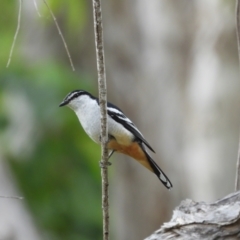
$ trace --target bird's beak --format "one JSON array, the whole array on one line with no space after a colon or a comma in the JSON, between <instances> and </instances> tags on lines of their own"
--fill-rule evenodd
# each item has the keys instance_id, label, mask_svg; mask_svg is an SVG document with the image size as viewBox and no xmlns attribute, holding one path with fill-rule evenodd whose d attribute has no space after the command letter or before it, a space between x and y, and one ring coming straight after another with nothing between
<instances>
[{"instance_id":1,"label":"bird's beak","mask_svg":"<svg viewBox=\"0 0 240 240\"><path fill-rule=\"evenodd\" d=\"M66 101L62 101L59 106L60 107L64 106L68 103Z\"/></svg>"}]
</instances>

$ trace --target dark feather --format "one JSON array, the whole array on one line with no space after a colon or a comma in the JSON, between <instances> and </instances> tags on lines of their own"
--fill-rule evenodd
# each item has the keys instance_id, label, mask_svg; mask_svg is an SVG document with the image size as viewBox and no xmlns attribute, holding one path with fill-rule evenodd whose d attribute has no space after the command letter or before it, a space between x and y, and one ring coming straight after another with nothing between
<instances>
[{"instance_id":1,"label":"dark feather","mask_svg":"<svg viewBox=\"0 0 240 240\"><path fill-rule=\"evenodd\" d=\"M146 140L141 133L137 128L131 121L131 120L127 118L119 108L114 105L110 103L108 103L108 115L117 122L121 124L135 136L136 140L137 140L144 143L151 151L155 153L155 152L150 145ZM111 111L111 107L112 109L116 109L120 112Z\"/></svg>"},{"instance_id":2,"label":"dark feather","mask_svg":"<svg viewBox=\"0 0 240 240\"><path fill-rule=\"evenodd\" d=\"M150 156L147 152L145 148L141 143L140 145L146 156L151 167L152 167L153 171L157 176L159 179L167 189L168 189L172 188L172 184L168 177L165 174L157 164Z\"/></svg>"}]
</instances>

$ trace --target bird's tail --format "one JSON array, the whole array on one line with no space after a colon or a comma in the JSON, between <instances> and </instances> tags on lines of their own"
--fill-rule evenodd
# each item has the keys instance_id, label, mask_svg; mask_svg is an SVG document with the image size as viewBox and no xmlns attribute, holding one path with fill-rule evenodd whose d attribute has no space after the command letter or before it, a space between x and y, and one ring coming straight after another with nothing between
<instances>
[{"instance_id":1,"label":"bird's tail","mask_svg":"<svg viewBox=\"0 0 240 240\"><path fill-rule=\"evenodd\" d=\"M167 189L168 189L172 188L172 184L168 177L166 175L157 164L151 157L148 153L143 145L142 144L142 149L144 152L146 156L150 166L151 166L152 170L157 176L159 179Z\"/></svg>"}]
</instances>

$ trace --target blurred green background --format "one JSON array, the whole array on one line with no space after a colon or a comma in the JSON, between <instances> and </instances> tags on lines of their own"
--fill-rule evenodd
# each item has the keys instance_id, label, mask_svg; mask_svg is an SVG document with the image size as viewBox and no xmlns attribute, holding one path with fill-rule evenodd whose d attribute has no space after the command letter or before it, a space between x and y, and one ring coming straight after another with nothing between
<instances>
[{"instance_id":1,"label":"blurred green background","mask_svg":"<svg viewBox=\"0 0 240 240\"><path fill-rule=\"evenodd\" d=\"M59 38L59 44L62 44L62 59L59 52L51 55L47 59L43 59L36 53L32 60L26 59L21 48L27 40L24 35L28 30L26 5L33 4L33 2L27 3L23 1L22 19L19 34L17 39L10 66L5 68L16 28L17 21L18 1L0 1L1 8L5 13L0 15L0 39L1 53L0 62L1 66L0 75L0 115L1 151L6 161L10 161L10 165L15 175L16 181L27 205L34 216L37 226L45 232L46 239L101 239L102 234L101 217L101 187L100 172L98 163L100 156L100 148L86 136L73 112L66 108L58 108L59 104L68 92L77 89L85 89L93 93L97 93L97 83L94 74L84 72L80 70L73 72L66 56L64 47ZM53 1L47 1L58 18L64 20L63 34L67 40L70 51L77 64L77 59L71 51L76 33L74 29L78 28L78 34L86 27L87 18L91 17L86 10L87 0L74 0L69 4L64 1ZM48 29L50 36L52 31L56 34L55 26L46 7L41 3L38 10L43 17L39 17L37 11L34 12L36 20L41 22L42 28ZM21 146L18 150L14 143ZM28 108L25 113L21 108ZM44 38L45 44L49 42ZM20 139L15 139L17 134ZM23 125L19 124L19 118ZM39 42L35 41L37 47Z\"/></svg>"}]
</instances>

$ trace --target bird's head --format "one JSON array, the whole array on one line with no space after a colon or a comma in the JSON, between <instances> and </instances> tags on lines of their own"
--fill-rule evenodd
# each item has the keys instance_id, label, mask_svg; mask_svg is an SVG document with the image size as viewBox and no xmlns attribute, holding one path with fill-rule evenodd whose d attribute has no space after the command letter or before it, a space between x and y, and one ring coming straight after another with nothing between
<instances>
[{"instance_id":1,"label":"bird's head","mask_svg":"<svg viewBox=\"0 0 240 240\"><path fill-rule=\"evenodd\" d=\"M89 93L83 90L75 90L71 92L67 94L67 95L64 99L60 104L59 107L65 106L65 105L69 107L75 111L79 109L84 102L86 98L93 98L93 96Z\"/></svg>"}]
</instances>

